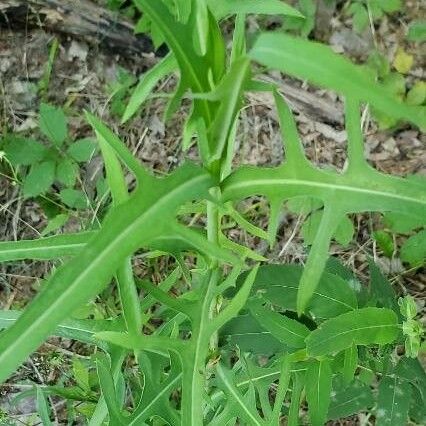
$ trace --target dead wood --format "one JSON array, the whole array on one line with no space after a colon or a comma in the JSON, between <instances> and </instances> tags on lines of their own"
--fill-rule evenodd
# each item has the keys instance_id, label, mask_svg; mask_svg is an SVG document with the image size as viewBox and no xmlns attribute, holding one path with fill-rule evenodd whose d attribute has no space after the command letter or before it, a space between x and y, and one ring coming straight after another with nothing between
<instances>
[{"instance_id":1,"label":"dead wood","mask_svg":"<svg viewBox=\"0 0 426 426\"><path fill-rule=\"evenodd\" d=\"M26 28L37 27L82 39L91 43L95 43L114 52L126 55L147 53L153 51L151 40L146 36L134 34L133 25L121 16L102 7L89 0L0 0L0 29L8 29L12 30L24 27Z\"/></svg>"},{"instance_id":2,"label":"dead wood","mask_svg":"<svg viewBox=\"0 0 426 426\"><path fill-rule=\"evenodd\" d=\"M25 27L40 27L50 31L57 32L73 37L83 39L91 43L96 43L110 51L119 53L124 57L130 57L135 54L140 55L154 50L150 39L146 36L134 34L132 23L112 12L100 6L89 0L0 0L0 29L15 29ZM267 77L278 85L288 101L292 109L317 122L323 122L333 125L341 125L343 121L342 106L334 103L327 99L302 89L293 84L285 83L280 80Z\"/></svg>"}]
</instances>

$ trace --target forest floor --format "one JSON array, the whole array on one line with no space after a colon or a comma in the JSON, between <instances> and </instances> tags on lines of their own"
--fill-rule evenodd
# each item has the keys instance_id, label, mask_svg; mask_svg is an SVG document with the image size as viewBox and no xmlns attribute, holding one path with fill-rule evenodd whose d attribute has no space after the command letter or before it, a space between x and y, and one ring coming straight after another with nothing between
<instances>
[{"instance_id":1,"label":"forest floor","mask_svg":"<svg viewBox=\"0 0 426 426\"><path fill-rule=\"evenodd\" d=\"M120 136L145 165L158 174L167 173L183 160L181 149L181 130L185 115L185 108L165 125L162 120L165 103L164 99L152 99L136 118L121 126L120 117L134 79L158 60L152 53L127 58L112 54L82 40L68 38L39 29L12 29L5 25L0 28L0 135L9 132L37 135L38 131L38 111L41 99L36 86L44 74L52 41L57 38L59 47L53 66L49 86L44 99L50 103L63 106L68 118L71 138L94 137L81 112L86 109L102 117ZM403 76L408 87L426 78L425 57L418 45L405 39L407 25L424 12L416 1L406 1L405 9L396 15L386 16L360 34L352 30L352 19L336 8L317 13L314 36L361 63L365 63L369 53L376 49L384 55L393 69L398 49L402 49L413 58L413 64ZM377 215L358 215L353 218L355 226L355 238L346 248L334 243L330 251L356 272L361 282L369 282L368 258L373 257L400 294L411 293L424 313L426 299L426 273L424 268L414 269L403 263L397 253L391 258L385 256L371 234L382 226ZM342 123L343 104L335 94L313 88L275 73L268 77L292 86L300 93L304 91L332 111L332 119L324 120L302 108L296 111L299 128L308 157L320 167L345 168L346 135ZM366 110L364 124L366 155L373 166L386 173L404 176L411 174L426 175L426 136L417 129L405 124L382 131L370 113ZM36 424L34 400L26 398L10 405L16 393L30 387L30 380L45 384L55 383L64 373L64 364L55 362L57 355L68 364L71 356L84 356L84 348L62 339L50 339L8 384L0 386L0 408L14 416L18 424ZM236 161L241 164L276 165L282 161L283 153L281 138L271 100L267 97L251 94L240 121ZM0 179L0 240L32 239L40 235L47 223L46 214L35 200L24 200L14 178L1 174ZM0 308L20 309L31 299L51 266L45 262L18 262L0 266ZM233 239L243 241L273 262L304 262L307 253L300 234L301 220L297 215L283 211L278 241L272 250L262 241L234 231ZM95 191L96 177L102 172L101 159L95 156L83 169L81 185L87 193ZM261 227L267 226L266 215L261 215L262 209L250 209L252 205L263 200L247 200L241 207L249 219ZM85 220L91 220L94 213L89 211L70 221L64 231L78 230ZM255 32L259 25L268 26L278 25L272 20L260 23L252 19L248 30ZM162 83L162 90L171 91L176 81L171 78ZM351 419L334 424L359 424L360 419ZM196 151L190 151L189 156L197 159ZM399 236L396 242L399 246L405 237ZM56 409L59 413L63 407L59 404Z\"/></svg>"}]
</instances>

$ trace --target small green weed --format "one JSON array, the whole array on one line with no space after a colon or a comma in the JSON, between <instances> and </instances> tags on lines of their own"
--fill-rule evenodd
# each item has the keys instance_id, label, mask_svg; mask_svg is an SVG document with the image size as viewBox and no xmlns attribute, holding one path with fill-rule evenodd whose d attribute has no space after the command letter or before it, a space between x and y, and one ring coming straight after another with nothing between
<instances>
[{"instance_id":1,"label":"small green weed","mask_svg":"<svg viewBox=\"0 0 426 426\"><path fill-rule=\"evenodd\" d=\"M89 201L84 192L78 189L80 178L80 165L89 161L99 148L93 139L86 138L73 141L69 134L66 115L62 109L42 102L39 113L39 127L42 137L38 140L15 134L6 134L0 142L4 153L4 159L9 165L15 180L22 185L22 191L25 198L31 198L44 197L44 204L46 213L51 220L44 234L52 232L62 226L68 219L68 215L55 208L50 213L50 209L56 203L60 203L70 209L87 209ZM58 194L53 190L53 186L60 188Z\"/></svg>"}]
</instances>

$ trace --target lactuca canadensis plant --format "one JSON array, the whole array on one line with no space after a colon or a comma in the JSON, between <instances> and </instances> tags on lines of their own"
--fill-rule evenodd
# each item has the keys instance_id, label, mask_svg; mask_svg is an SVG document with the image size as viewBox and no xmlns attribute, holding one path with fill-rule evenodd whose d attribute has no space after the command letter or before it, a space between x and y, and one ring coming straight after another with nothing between
<instances>
[{"instance_id":1,"label":"lactuca canadensis plant","mask_svg":"<svg viewBox=\"0 0 426 426\"><path fill-rule=\"evenodd\" d=\"M280 33L262 33L248 49L245 34L245 14L256 13L301 16L296 10L278 0L182 0L178 1L134 0L147 23L168 46L170 53L141 78L122 119L128 121L163 77L177 72L180 83L167 107L166 118L172 116L184 97L193 103L183 131L184 150L195 140L202 164L185 163L167 177L157 178L147 171L112 131L88 111L85 116L95 131L104 160L112 204L99 229L29 241L0 242L0 261L65 259L23 312L1 311L0 326L7 329L0 334L0 381L5 381L49 335L66 336L98 347L96 366L101 393L89 424L131 425L164 424L188 426L241 424L256 425L301 424L299 409L306 399L310 425L321 425L332 419L371 409L379 425L402 425L409 417L421 423L425 417L426 377L416 358L422 331L415 320L411 301L401 301L401 312L394 291L372 263L370 287L361 287L353 274L328 255L330 242L340 221L349 214L365 212L396 212L426 221L426 191L419 182L381 174L365 161L359 109L365 104L390 116L426 128L426 108L409 106L393 98L358 67L326 46ZM305 155L292 113L279 89L262 78L261 69L273 69L338 93L345 101L348 165L343 172L325 171L314 166ZM224 218L229 215L246 231L274 244L282 202L297 197L321 200L322 217L305 265L266 265L262 256L228 239L222 228ZM281 128L286 160L278 167L233 166L235 141L246 92L252 91L272 92ZM135 276L131 257L141 250L154 250L176 257L178 265L159 286ZM121 301L121 316L108 320L74 320L71 313L115 281ZM268 231L258 228L235 210L238 201L257 195L265 196L270 206ZM143 384L125 383L121 365L129 358L138 366ZM236 24L229 53L220 26L221 19L231 16ZM205 216L205 230L189 226L184 216L197 211ZM395 361L394 348L406 339L407 355ZM125 173L131 173L138 183L132 191L126 186ZM196 259L189 267L183 260L184 253L191 253ZM153 329L146 326L153 319L162 326ZM371 386L376 376L380 385Z\"/></svg>"}]
</instances>

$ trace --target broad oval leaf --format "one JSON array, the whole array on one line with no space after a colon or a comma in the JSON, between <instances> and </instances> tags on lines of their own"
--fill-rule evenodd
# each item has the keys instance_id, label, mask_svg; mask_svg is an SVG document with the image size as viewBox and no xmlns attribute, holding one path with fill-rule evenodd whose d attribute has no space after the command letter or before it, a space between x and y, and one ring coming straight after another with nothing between
<instances>
[{"instance_id":1,"label":"broad oval leaf","mask_svg":"<svg viewBox=\"0 0 426 426\"><path fill-rule=\"evenodd\" d=\"M34 140L12 135L5 136L2 141L5 145L4 147L7 159L15 166L20 165L32 165L42 160L47 155L48 151L46 147L40 143Z\"/></svg>"},{"instance_id":2,"label":"broad oval leaf","mask_svg":"<svg viewBox=\"0 0 426 426\"><path fill-rule=\"evenodd\" d=\"M31 169L29 173L26 177L24 181L23 190L25 197L35 197L48 191L51 186L54 182L55 176L55 163L52 161L45 161L43 162L34 164Z\"/></svg>"},{"instance_id":3,"label":"broad oval leaf","mask_svg":"<svg viewBox=\"0 0 426 426\"><path fill-rule=\"evenodd\" d=\"M398 319L396 313L390 309L369 307L349 312L328 320L321 324L317 330L313 331L306 340L308 355L315 357L330 354L337 353L352 346L352 344L359 345L369 345L374 344L383 345L391 343L398 337L399 332Z\"/></svg>"},{"instance_id":4,"label":"broad oval leaf","mask_svg":"<svg viewBox=\"0 0 426 426\"><path fill-rule=\"evenodd\" d=\"M396 376L392 377L386 377L382 379L379 385L376 414L376 426L398 426L406 424L407 420L410 403L412 389L410 384Z\"/></svg>"},{"instance_id":5,"label":"broad oval leaf","mask_svg":"<svg viewBox=\"0 0 426 426\"><path fill-rule=\"evenodd\" d=\"M287 310L296 311L297 292L299 288L299 284L303 271L303 267L296 265L266 265L259 268L252 291L261 293L263 298L275 305ZM351 287L348 282L336 275L326 272L322 276L308 307L308 311L316 318L321 319L330 318L352 310L357 308L357 304L356 293Z\"/></svg>"},{"instance_id":6,"label":"broad oval leaf","mask_svg":"<svg viewBox=\"0 0 426 426\"><path fill-rule=\"evenodd\" d=\"M59 147L63 144L67 136L68 131L67 124L67 119L62 109L48 104L42 103L40 107L40 129L49 140L55 145Z\"/></svg>"},{"instance_id":7,"label":"broad oval leaf","mask_svg":"<svg viewBox=\"0 0 426 426\"><path fill-rule=\"evenodd\" d=\"M258 323L267 330L270 331L272 335L284 344L292 348L305 348L305 338L309 335L310 331L304 324L280 314L262 306L261 302L256 301L248 304L250 311Z\"/></svg>"},{"instance_id":8,"label":"broad oval leaf","mask_svg":"<svg viewBox=\"0 0 426 426\"><path fill-rule=\"evenodd\" d=\"M58 162L56 168L56 179L66 187L74 187L77 177L79 173L79 169L78 164L69 158L65 157Z\"/></svg>"},{"instance_id":9,"label":"broad oval leaf","mask_svg":"<svg viewBox=\"0 0 426 426\"><path fill-rule=\"evenodd\" d=\"M68 155L78 162L85 162L90 160L96 151L97 147L96 143L93 139L89 138L84 138L78 140L69 146L67 150Z\"/></svg>"},{"instance_id":10,"label":"broad oval leaf","mask_svg":"<svg viewBox=\"0 0 426 426\"><path fill-rule=\"evenodd\" d=\"M243 352L250 352L254 354L258 354L271 355L275 353L284 351L288 348L274 337L271 332L267 330L256 321L251 314L248 313L237 316L231 320L219 331L219 336L232 346L236 346Z\"/></svg>"},{"instance_id":11,"label":"broad oval leaf","mask_svg":"<svg viewBox=\"0 0 426 426\"><path fill-rule=\"evenodd\" d=\"M345 388L341 388L332 393L331 401L328 412L328 419L331 420L344 418L372 407L374 404L374 398L370 386L355 380L352 384Z\"/></svg>"}]
</instances>

